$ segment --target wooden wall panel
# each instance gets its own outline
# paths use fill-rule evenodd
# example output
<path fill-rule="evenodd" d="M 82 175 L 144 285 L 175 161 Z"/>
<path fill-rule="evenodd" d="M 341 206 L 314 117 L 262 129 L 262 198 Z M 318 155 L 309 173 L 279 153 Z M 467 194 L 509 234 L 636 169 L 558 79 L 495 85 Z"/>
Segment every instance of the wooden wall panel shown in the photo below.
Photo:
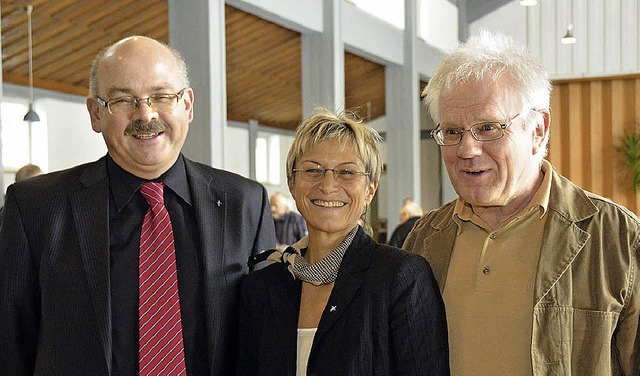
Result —
<path fill-rule="evenodd" d="M 551 103 L 551 138 L 549 144 L 549 159 L 559 172 L 580 186 L 595 193 L 611 199 L 637 213 L 640 213 L 640 195 L 631 189 L 629 170 L 622 162 L 622 154 L 617 150 L 625 133 L 631 131 L 640 132 L 640 75 L 629 75 L 617 77 L 555 81 Z"/>

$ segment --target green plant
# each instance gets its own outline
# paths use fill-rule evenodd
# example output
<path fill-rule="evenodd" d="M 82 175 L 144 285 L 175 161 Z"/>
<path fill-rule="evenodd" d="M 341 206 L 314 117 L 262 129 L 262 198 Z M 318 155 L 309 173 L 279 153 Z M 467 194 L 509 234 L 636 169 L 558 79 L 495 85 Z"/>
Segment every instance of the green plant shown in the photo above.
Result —
<path fill-rule="evenodd" d="M 621 146 L 616 149 L 624 155 L 623 163 L 629 167 L 631 171 L 631 181 L 632 189 L 637 192 L 640 191 L 640 134 L 628 130 L 621 138 Z"/>

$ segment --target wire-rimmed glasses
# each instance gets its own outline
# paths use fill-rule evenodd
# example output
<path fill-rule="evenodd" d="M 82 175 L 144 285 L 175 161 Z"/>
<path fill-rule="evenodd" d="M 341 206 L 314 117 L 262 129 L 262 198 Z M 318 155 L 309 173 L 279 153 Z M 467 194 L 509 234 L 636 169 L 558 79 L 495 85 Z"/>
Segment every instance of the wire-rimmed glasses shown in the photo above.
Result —
<path fill-rule="evenodd" d="M 485 122 L 474 124 L 467 130 L 460 128 L 448 127 L 442 128 L 440 123 L 435 129 L 430 132 L 431 137 L 433 137 L 437 144 L 443 146 L 450 146 L 457 145 L 461 142 L 465 132 L 470 132 L 474 139 L 481 141 L 491 141 L 499 139 L 503 137 L 505 131 L 521 113 L 519 113 L 505 123 L 495 122 Z"/>
<path fill-rule="evenodd" d="M 318 166 L 319 167 L 307 168 L 293 169 L 293 173 L 299 173 L 301 178 L 306 181 L 314 183 L 320 181 L 324 178 L 327 171 L 331 171 L 335 180 L 340 183 L 351 183 L 357 180 L 361 176 L 369 176 L 371 173 L 360 171 L 354 171 L 347 169 L 329 169 Z"/>
<path fill-rule="evenodd" d="M 152 109 L 156 112 L 161 113 L 171 112 L 175 109 L 178 102 L 184 95 L 187 88 L 184 88 L 176 94 L 168 94 L 164 93 L 156 94 L 143 98 L 139 98 L 131 96 L 125 96 L 113 98 L 106 101 L 101 98 L 96 96 L 96 99 L 99 104 L 107 108 L 110 113 L 114 115 L 129 114 L 137 110 L 142 103 L 146 103 Z"/>

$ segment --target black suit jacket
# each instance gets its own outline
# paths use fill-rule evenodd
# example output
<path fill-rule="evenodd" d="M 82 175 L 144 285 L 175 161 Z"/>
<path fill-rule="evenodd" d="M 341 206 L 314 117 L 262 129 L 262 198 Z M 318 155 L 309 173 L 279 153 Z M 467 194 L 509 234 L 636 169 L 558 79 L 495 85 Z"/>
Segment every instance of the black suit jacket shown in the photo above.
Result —
<path fill-rule="evenodd" d="M 8 188 L 0 233 L 0 365 L 2 374 L 13 375 L 39 374 L 48 375 L 109 375 L 111 368 L 111 316 L 108 202 L 109 188 L 105 157 L 98 161 L 14 184 Z M 246 261 L 250 255 L 275 245 L 275 234 L 266 190 L 260 184 L 233 174 L 184 159 L 202 246 L 207 337 L 211 375 L 231 374 L 234 364 L 237 300 L 237 290 L 241 277 L 248 272 Z"/>
<path fill-rule="evenodd" d="M 360 229 L 345 254 L 333 290 L 321 318 L 313 343 L 308 363 L 308 375 L 449 375 L 448 342 L 444 305 L 429 265 L 420 258 L 399 249 L 376 243 Z M 240 304 L 238 375 L 296 376 L 297 330 L 302 282 L 293 278 L 285 264 L 279 263 L 249 274 L 242 283 Z"/>

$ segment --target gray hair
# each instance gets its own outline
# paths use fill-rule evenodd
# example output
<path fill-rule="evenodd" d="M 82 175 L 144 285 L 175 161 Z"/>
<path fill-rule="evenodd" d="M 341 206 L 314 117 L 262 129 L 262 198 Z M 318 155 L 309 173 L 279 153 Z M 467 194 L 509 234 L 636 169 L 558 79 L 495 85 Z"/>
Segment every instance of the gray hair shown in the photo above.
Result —
<path fill-rule="evenodd" d="M 379 182 L 383 167 L 383 162 L 379 146 L 382 140 L 377 131 L 351 115 L 343 114 L 336 114 L 324 108 L 317 108 L 313 115 L 303 120 L 296 130 L 296 135 L 287 156 L 286 169 L 288 181 L 293 181 L 293 171 L 297 159 L 313 147 L 325 141 L 337 139 L 342 145 L 351 142 L 356 146 L 359 156 L 363 162 L 370 182 Z"/>
<path fill-rule="evenodd" d="M 183 87 L 191 87 L 190 83 L 187 64 L 179 51 L 171 47 L 166 44 L 151 38 L 139 36 L 133 36 L 131 37 L 124 38 L 113 44 L 103 48 L 98 52 L 93 61 L 89 73 L 89 96 L 94 97 L 98 95 L 99 89 L 97 76 L 99 65 L 102 59 L 107 52 L 108 51 L 117 44 L 127 39 L 134 38 L 146 38 L 152 40 L 161 45 L 171 52 L 177 61 L 179 68 L 179 72 Z"/>
<path fill-rule="evenodd" d="M 489 79 L 496 81 L 504 76 L 511 78 L 513 85 L 513 92 L 521 97 L 522 112 L 530 109 L 549 110 L 550 106 L 551 85 L 548 74 L 541 63 L 530 56 L 526 49 L 507 35 L 481 30 L 479 35 L 470 37 L 466 43 L 461 44 L 444 58 L 436 68 L 431 79 L 423 92 L 424 102 L 436 124 L 440 124 L 441 118 L 439 106 L 439 100 L 442 92 L 453 88 L 457 85 L 472 80 L 479 80 Z"/>

